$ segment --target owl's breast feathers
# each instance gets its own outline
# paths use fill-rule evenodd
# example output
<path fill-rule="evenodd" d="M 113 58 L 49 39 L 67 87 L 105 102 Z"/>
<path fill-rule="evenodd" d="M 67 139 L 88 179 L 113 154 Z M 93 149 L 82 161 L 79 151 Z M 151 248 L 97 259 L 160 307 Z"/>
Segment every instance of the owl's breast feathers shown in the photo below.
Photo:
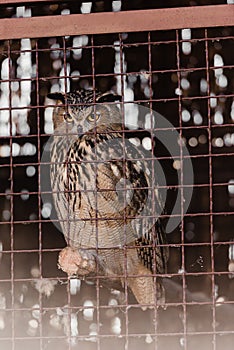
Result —
<path fill-rule="evenodd" d="M 105 133 L 101 133 L 102 129 L 98 127 L 94 134 L 83 135 L 74 142 L 70 148 L 67 155 L 67 162 L 64 169 L 64 186 L 74 210 L 78 210 L 87 205 L 91 211 L 96 213 L 95 215 L 112 219 L 130 219 L 139 214 L 146 200 L 149 186 L 145 172 L 139 161 L 132 161 L 134 157 L 139 160 L 142 156 L 128 140 L 123 140 L 122 134 L 105 127 Z M 127 156 L 124 155 L 127 148 Z"/>

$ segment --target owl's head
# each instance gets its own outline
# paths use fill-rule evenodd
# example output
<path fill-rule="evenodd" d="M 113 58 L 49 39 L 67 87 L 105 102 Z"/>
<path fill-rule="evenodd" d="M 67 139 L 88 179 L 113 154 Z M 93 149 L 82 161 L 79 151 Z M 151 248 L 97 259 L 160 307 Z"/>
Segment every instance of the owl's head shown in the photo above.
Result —
<path fill-rule="evenodd" d="M 95 101 L 94 98 L 94 94 L 93 90 L 80 89 L 74 92 L 70 92 L 65 94 L 61 92 L 47 94 L 50 99 L 56 100 L 56 106 L 54 110 L 53 117 L 54 129 L 67 127 L 75 133 L 81 134 L 93 129 L 94 128 L 101 125 L 122 124 L 122 119 L 119 108 L 112 102 L 121 101 L 121 97 L 119 95 L 115 95 L 111 93 L 105 93 L 95 92 Z"/>

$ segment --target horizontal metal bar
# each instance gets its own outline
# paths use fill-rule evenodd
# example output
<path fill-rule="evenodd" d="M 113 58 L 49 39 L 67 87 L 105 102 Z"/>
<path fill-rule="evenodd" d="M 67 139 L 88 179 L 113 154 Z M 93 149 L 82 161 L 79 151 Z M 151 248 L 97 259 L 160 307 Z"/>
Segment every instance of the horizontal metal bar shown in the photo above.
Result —
<path fill-rule="evenodd" d="M 221 217 L 225 216 L 227 217 L 234 216 L 234 211 L 223 211 L 221 212 L 204 212 L 186 213 L 182 216 L 185 217 L 191 218 L 198 217 L 211 217 L 209 216 L 216 217 Z M 61 220 L 57 219 L 39 219 L 27 220 L 23 219 L 25 220 L 14 220 L 14 224 L 16 225 L 20 224 L 25 225 L 25 223 L 30 224 L 37 224 L 44 223 L 42 224 L 49 223 L 57 223 L 66 222 L 66 219 Z M 162 214 L 161 213 L 160 218 L 164 219 L 173 217 L 174 218 L 180 218 L 182 214 L 173 214 L 175 215 L 169 214 Z M 10 221 L 0 221 L 0 227 L 6 225 L 10 225 L 13 223 Z M 110 219 L 109 217 L 105 219 L 102 219 L 103 222 Z"/>
<path fill-rule="evenodd" d="M 35 5 L 37 3 L 42 2 L 46 5 L 51 2 L 51 3 L 57 1 L 55 2 L 59 2 L 63 0 L 52 0 L 48 1 L 42 0 L 22 0 L 24 1 L 18 0 L 0 0 L 0 6 L 9 6 L 13 5 L 18 6 L 22 6 L 31 4 Z"/>
<path fill-rule="evenodd" d="M 186 330 L 186 337 L 189 336 L 212 336 L 216 335 L 220 337 L 223 336 L 228 335 L 229 337 L 234 334 L 233 330 L 198 331 L 194 331 Z M 44 336 L 35 335 L 32 339 L 36 342 L 38 340 L 44 340 L 48 342 L 52 342 L 54 340 L 67 340 L 67 335 L 42 335 Z M 168 332 L 163 332 L 157 331 L 157 333 L 149 333 L 152 338 L 157 337 L 178 337 L 183 337 L 184 335 L 183 331 Z M 132 334 L 124 335 L 126 334 L 121 335 L 121 339 L 135 339 L 139 338 L 146 337 L 146 333 L 131 333 Z M 94 336 L 100 340 L 103 339 L 113 339 L 114 343 L 116 340 L 116 334 L 107 333 L 101 334 L 100 333 Z M 179 302 L 177 303 L 165 303 L 165 310 L 167 306 L 196 305 L 203 305 L 199 302 Z M 14 341 L 30 341 L 32 338 L 30 335 L 22 336 L 17 335 L 13 337 Z M 8 336 L 1 337 L 1 341 L 11 341 L 12 343 L 12 337 Z M 136 309 L 142 306 L 138 304 L 127 304 L 128 307 L 131 306 L 131 308 L 136 308 Z M 75 339 L 84 341 L 84 335 L 77 335 Z M 126 308 L 126 304 L 119 304 L 118 306 L 120 310 Z M 15 308 L 10 308 L 5 310 L 7 310 L 20 312 L 23 308 L 19 310 Z M 216 307 L 220 307 L 221 303 L 218 301 L 215 305 Z M 230 300 L 227 304 L 233 304 Z M 209 303 L 209 305 L 214 305 L 213 303 Z M 47 310 L 48 308 L 42 308 Z"/>
<path fill-rule="evenodd" d="M 16 4 L 14 5 L 19 6 L 23 6 L 24 4 L 31 5 L 35 5 L 35 4 L 43 2 L 45 6 L 46 5 L 47 5 L 54 2 L 60 3 L 58 2 L 64 2 L 64 0 L 22 0 L 0 0 L 0 6 L 8 6 Z M 66 0 L 66 2 L 74 2 L 77 0 Z M 84 2 L 86 2 L 85 0 Z"/>
<path fill-rule="evenodd" d="M 114 33 L 177 29 L 186 28 L 203 28 L 225 26 L 230 26 L 234 25 L 234 5 L 213 5 L 209 6 L 185 7 L 130 11 L 83 14 L 79 14 L 52 16 L 45 16 L 26 18 L 9 18 L 0 20 L 0 39 L 34 38 L 45 37 L 90 34 L 97 34 Z"/>

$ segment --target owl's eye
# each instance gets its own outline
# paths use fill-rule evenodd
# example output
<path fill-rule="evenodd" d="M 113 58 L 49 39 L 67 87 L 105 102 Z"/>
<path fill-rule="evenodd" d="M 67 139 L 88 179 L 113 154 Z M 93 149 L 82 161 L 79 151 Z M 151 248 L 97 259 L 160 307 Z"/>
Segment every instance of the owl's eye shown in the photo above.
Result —
<path fill-rule="evenodd" d="M 69 113 L 65 112 L 63 116 L 64 116 L 64 120 L 67 120 L 65 121 L 69 123 L 73 122 L 73 118 Z"/>
<path fill-rule="evenodd" d="M 91 113 L 87 118 L 88 121 L 91 122 L 95 122 L 96 121 L 97 122 L 99 120 L 100 116 L 100 112 L 95 112 L 97 113 Z"/>

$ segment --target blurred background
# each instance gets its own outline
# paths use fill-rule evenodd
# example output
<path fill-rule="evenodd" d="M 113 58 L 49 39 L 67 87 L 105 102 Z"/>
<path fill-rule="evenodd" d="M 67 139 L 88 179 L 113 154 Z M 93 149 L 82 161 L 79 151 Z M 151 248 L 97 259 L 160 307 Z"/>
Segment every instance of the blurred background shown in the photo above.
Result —
<path fill-rule="evenodd" d="M 2 349 L 54 349 L 55 345 L 59 349 L 139 349 L 143 346 L 149 349 L 214 349 L 232 349 L 233 335 L 234 249 L 233 245 L 234 185 L 234 122 L 233 27 L 205 28 L 143 32 L 52 37 L 34 39 L 0 40 L 0 277 L 0 345 Z M 168 307 L 144 312 L 130 294 L 127 307 L 123 306 L 124 295 L 120 291 L 76 279 L 69 281 L 57 266 L 58 253 L 66 244 L 64 237 L 50 220 L 53 215 L 53 201 L 42 202 L 40 192 L 40 161 L 44 146 L 53 131 L 52 114 L 53 102 L 46 97 L 49 92 L 73 90 L 94 87 L 103 92 L 111 91 L 124 96 L 126 121 L 145 119 L 138 115 L 135 103 L 150 108 L 164 116 L 180 134 L 191 156 L 194 172 L 194 186 L 192 199 L 188 210 L 181 223 L 168 237 L 170 248 L 168 275 L 164 282 Z M 49 2 L 24 6 L 0 4 L 0 18 L 41 16 L 80 13 L 136 10 L 172 7 L 169 1 L 138 1 Z M 172 211 L 178 193 L 178 172 L 181 168 L 181 162 L 173 160 L 164 146 L 156 143 L 154 151 L 165 173 L 168 187 L 165 216 L 165 222 Z M 228 4 L 233 1 L 173 1 L 173 7 Z M 149 148 L 150 134 L 137 135 L 144 147 Z"/>

